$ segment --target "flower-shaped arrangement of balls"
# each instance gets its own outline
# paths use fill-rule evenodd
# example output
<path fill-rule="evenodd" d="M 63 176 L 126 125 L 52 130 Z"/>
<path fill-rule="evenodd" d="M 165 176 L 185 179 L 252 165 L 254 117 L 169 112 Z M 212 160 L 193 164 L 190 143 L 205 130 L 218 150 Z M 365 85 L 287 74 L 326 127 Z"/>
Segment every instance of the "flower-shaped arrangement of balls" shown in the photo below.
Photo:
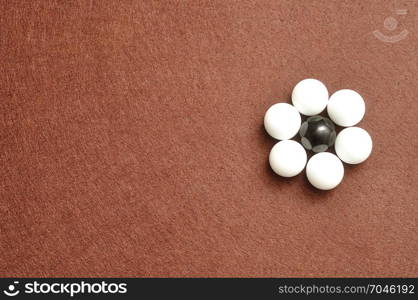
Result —
<path fill-rule="evenodd" d="M 342 161 L 348 164 L 360 164 L 368 158 L 372 150 L 372 140 L 368 132 L 360 127 L 352 127 L 361 121 L 365 113 L 365 104 L 361 95 L 351 89 L 344 89 L 337 91 L 329 97 L 328 89 L 321 81 L 314 79 L 304 79 L 295 86 L 292 93 L 292 105 L 285 103 L 274 104 L 267 110 L 264 120 L 264 126 L 269 135 L 280 141 L 274 145 L 270 152 L 269 163 L 274 172 L 283 177 L 292 177 L 298 175 L 306 167 L 306 172 L 309 182 L 315 187 L 322 190 L 329 190 L 334 188 L 342 181 L 344 174 L 344 167 Z M 335 144 L 336 155 L 326 151 Z M 315 153 L 307 163 L 307 150 Z M 299 133 L 301 144 L 291 139 Z M 326 109 L 330 119 L 319 115 Z M 335 124 L 345 128 L 337 134 Z M 301 114 L 308 117 L 302 124 Z"/>

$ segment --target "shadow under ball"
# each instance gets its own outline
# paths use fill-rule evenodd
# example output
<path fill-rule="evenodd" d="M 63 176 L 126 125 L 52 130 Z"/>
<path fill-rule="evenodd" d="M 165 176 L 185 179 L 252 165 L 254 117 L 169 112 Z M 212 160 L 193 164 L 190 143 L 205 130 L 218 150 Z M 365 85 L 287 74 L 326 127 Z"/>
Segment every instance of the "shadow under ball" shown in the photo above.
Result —
<path fill-rule="evenodd" d="M 316 153 L 323 152 L 327 150 L 331 146 L 335 143 L 336 133 L 335 126 L 330 119 L 318 115 L 310 117 L 302 123 L 299 133 L 301 137 L 301 143 L 307 150 L 311 150 Z"/>

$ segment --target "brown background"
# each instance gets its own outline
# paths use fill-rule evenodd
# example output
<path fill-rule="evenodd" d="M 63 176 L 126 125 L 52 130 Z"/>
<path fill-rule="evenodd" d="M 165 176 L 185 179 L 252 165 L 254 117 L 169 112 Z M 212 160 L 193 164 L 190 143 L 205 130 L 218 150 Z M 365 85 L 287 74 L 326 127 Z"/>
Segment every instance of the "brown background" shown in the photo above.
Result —
<path fill-rule="evenodd" d="M 18 1 L 3 0 L 0 12 L 0 276 L 418 276 L 417 205 L 417 78 L 416 1 L 191 1 Z M 372 134 L 375 150 L 365 164 L 346 168 L 345 178 L 338 188 L 329 192 L 320 192 L 309 186 L 304 174 L 289 180 L 274 175 L 267 163 L 268 153 L 275 142 L 263 130 L 263 116 L 268 107 L 277 102 L 288 102 L 292 87 L 307 76 L 317 78 L 325 82 L 331 93 L 342 88 L 353 88 L 364 96 L 367 108 L 366 116 L 360 125 Z M 404 29 L 409 31 L 407 38 L 394 44 L 381 42 L 371 33 L 378 29 L 387 36 L 397 34 Z M 384 28 L 383 21 L 393 15 L 400 23 L 392 33 Z M 396 15 L 395 9 L 408 9 L 408 15 Z"/>

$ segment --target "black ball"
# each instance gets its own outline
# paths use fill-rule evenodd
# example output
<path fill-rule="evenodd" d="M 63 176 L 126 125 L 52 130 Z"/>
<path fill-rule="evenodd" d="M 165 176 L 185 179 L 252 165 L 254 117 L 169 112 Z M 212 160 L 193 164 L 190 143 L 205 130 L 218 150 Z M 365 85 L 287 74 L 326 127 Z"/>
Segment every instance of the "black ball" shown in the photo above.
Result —
<path fill-rule="evenodd" d="M 336 133 L 335 126 L 332 121 L 327 118 L 318 115 L 310 117 L 302 123 L 299 133 L 301 137 L 301 143 L 307 150 L 311 150 L 316 153 L 325 151 L 334 144 L 336 137 Z"/>

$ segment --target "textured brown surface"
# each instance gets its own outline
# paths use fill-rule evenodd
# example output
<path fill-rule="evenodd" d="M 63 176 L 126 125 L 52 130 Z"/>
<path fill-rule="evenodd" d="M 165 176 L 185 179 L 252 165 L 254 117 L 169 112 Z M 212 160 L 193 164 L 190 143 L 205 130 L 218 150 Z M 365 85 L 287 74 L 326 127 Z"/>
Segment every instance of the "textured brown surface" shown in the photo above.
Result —
<path fill-rule="evenodd" d="M 417 78 L 416 1 L 136 1 L 3 1 L 0 12 L 0 276 L 417 276 L 417 130 L 416 112 Z M 374 152 L 367 162 L 355 167 L 347 167 L 344 181 L 335 191 L 319 192 L 310 187 L 303 174 L 288 181 L 273 174 L 267 163 L 268 154 L 275 141 L 265 134 L 262 124 L 264 113 L 272 103 L 287 101 L 294 85 L 305 77 L 318 78 L 327 84 L 330 92 L 349 87 L 360 92 L 366 100 L 367 112 L 360 126 L 367 129 L 374 139 Z M 378 29 L 390 36 L 406 28 L 410 35 L 397 43 L 383 43 L 371 33 Z M 394 16 L 400 23 L 391 34 L 382 25 L 387 16 Z M 408 8 L 407 16 L 395 15 L 397 8 Z"/>

